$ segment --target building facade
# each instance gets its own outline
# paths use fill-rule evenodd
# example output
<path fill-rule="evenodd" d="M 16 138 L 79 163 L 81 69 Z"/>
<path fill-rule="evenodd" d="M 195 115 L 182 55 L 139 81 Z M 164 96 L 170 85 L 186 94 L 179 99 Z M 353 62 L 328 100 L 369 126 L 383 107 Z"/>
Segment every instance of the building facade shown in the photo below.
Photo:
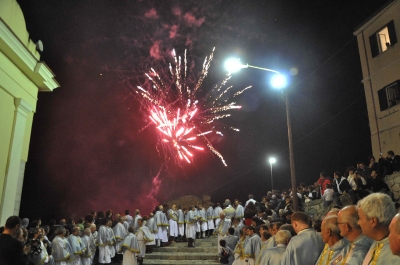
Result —
<path fill-rule="evenodd" d="M 28 159 L 28 154 L 32 124 L 37 102 L 38 92 L 50 92 L 59 87 L 50 68 L 40 60 L 40 55 L 36 48 L 36 44 L 30 39 L 27 31 L 24 17 L 20 7 L 16 0 L 0 0 L 0 7 L 0 226 L 4 225 L 7 218 L 12 215 L 18 215 L 19 211 L 25 166 Z"/>
<path fill-rule="evenodd" d="M 378 158 L 381 152 L 385 156 L 387 151 L 392 150 L 397 154 L 400 154 L 400 44 L 397 42 L 400 37 L 400 0 L 393 0 L 389 2 L 355 30 L 354 34 L 357 38 L 363 77 L 362 82 L 364 86 L 370 126 L 372 147 L 374 156 Z"/>

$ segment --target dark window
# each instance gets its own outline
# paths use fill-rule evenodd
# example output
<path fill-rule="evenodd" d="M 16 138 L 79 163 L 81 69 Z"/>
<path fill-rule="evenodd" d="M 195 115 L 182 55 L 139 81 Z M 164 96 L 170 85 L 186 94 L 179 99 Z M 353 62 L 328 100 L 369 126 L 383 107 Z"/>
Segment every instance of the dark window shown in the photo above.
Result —
<path fill-rule="evenodd" d="M 380 107 L 381 112 L 382 111 L 392 107 L 400 104 L 400 82 L 399 80 L 383 88 L 378 91 L 378 95 Z"/>
<path fill-rule="evenodd" d="M 370 46 L 371 48 L 371 53 L 373 58 L 375 57 L 379 54 L 385 51 L 391 46 L 395 45 L 397 42 L 397 38 L 393 20 L 369 37 Z"/>

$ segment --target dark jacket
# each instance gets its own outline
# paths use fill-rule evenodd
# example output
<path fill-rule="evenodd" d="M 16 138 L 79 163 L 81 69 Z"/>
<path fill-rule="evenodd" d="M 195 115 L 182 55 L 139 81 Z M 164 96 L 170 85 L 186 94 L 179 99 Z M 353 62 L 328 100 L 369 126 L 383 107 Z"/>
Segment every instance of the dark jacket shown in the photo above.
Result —
<path fill-rule="evenodd" d="M 342 194 L 345 190 L 347 193 L 347 191 L 352 189 L 347 179 L 344 178 L 341 182 L 340 181 L 340 179 L 338 180 L 335 178 L 332 185 L 334 192 L 339 192 L 337 187 L 337 183 L 340 183 L 340 184 L 339 187 L 339 188 Z"/>
<path fill-rule="evenodd" d="M 381 179 L 377 177 L 375 179 L 371 177 L 371 178 L 368 179 L 367 184 L 367 189 L 368 189 L 374 192 L 378 192 L 384 189 L 387 191 L 389 191 L 389 188 L 387 184 Z"/>

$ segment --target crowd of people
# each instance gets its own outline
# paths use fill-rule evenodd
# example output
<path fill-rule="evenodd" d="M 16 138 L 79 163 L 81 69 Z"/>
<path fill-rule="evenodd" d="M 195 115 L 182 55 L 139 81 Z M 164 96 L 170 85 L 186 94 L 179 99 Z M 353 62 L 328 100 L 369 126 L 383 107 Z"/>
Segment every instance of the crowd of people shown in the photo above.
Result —
<path fill-rule="evenodd" d="M 378 162 L 371 156 L 368 167 L 359 162 L 357 168 L 349 167 L 346 176 L 337 171 L 332 180 L 327 174 L 322 172 L 317 182 L 308 187 L 303 182 L 297 191 L 270 191 L 258 202 L 251 193 L 243 205 L 237 198 L 232 203 L 228 198 L 222 205 L 210 203 L 195 205 L 185 208 L 175 205 L 159 205 L 147 216 L 141 216 L 140 210 L 136 210 L 133 217 L 127 209 L 123 215 L 110 211 L 92 212 L 78 221 L 61 219 L 58 224 L 52 219 L 48 225 L 43 225 L 39 219 L 32 222 L 25 218 L 21 220 L 17 215 L 9 217 L 0 232 L 0 265 L 17 264 L 22 265 L 83 265 L 121 263 L 128 265 L 143 264 L 146 253 L 151 253 L 155 248 L 168 246 L 172 242 L 183 241 L 187 242 L 187 247 L 195 247 L 197 240 L 208 237 L 215 237 L 218 242 L 218 252 L 221 263 L 238 265 L 245 264 L 310 264 L 314 265 L 337 264 L 400 264 L 400 217 L 397 213 L 392 194 L 381 176 L 400 170 L 400 158 L 390 151 L 386 159 L 380 158 Z M 323 197 L 326 207 L 335 202 L 335 207 L 321 220 L 312 220 L 303 210 L 304 202 Z M 353 204 L 343 207 L 339 197 L 344 194 L 349 194 Z M 297 207 L 293 206 L 292 195 L 299 198 Z"/>

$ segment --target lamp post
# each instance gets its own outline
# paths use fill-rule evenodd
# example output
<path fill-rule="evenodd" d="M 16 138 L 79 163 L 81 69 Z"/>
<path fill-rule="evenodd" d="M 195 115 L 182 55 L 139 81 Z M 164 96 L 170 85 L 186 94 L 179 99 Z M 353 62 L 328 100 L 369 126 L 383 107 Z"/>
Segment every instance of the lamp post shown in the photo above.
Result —
<path fill-rule="evenodd" d="M 293 148 L 292 134 L 291 125 L 290 114 L 289 101 L 287 91 L 282 91 L 285 98 L 286 111 L 287 121 L 288 137 L 289 147 L 289 153 L 290 167 L 292 190 L 292 194 L 293 206 L 295 212 L 298 208 L 298 203 L 297 188 L 295 174 L 295 168 Z M 276 74 L 271 79 L 271 84 L 273 88 L 279 89 L 283 89 L 287 86 L 287 82 L 285 76 L 279 73 L 278 71 L 266 68 L 263 68 L 246 64 L 241 64 L 239 59 L 228 59 L 225 64 L 225 68 L 231 73 L 236 72 L 243 68 L 253 68 L 266 71 L 272 72 Z M 271 177 L 272 175 L 272 163 L 271 165 Z"/>
<path fill-rule="evenodd" d="M 269 161 L 271 170 L 271 192 L 273 189 L 273 175 L 272 166 L 276 161 L 276 159 L 272 157 L 268 159 L 270 160 Z"/>

